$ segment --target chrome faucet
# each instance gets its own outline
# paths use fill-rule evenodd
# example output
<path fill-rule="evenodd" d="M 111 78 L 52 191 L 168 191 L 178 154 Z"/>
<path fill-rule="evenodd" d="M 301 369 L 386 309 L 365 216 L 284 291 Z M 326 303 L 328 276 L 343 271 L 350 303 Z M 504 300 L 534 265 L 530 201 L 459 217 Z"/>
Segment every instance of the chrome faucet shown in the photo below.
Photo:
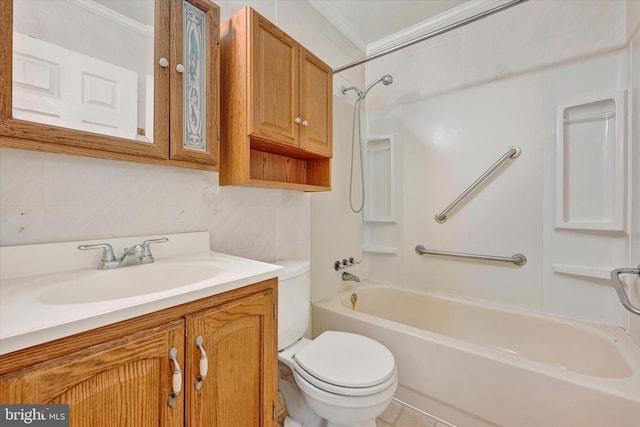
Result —
<path fill-rule="evenodd" d="M 125 248 L 123 255 L 119 258 L 115 257 L 112 246 L 106 243 L 90 245 L 82 245 L 78 246 L 78 250 L 103 249 L 103 254 L 97 268 L 101 270 L 113 269 L 129 265 L 145 264 L 154 262 L 154 259 L 149 248 L 151 243 L 160 243 L 167 242 L 168 238 L 145 240 L 142 244 L 138 244 L 129 248 Z M 134 256 L 137 261 L 133 262 L 124 262 L 130 256 Z"/>
<path fill-rule="evenodd" d="M 348 272 L 343 272 L 342 275 L 342 280 L 345 281 L 353 281 L 357 283 L 361 282 L 360 281 L 360 278 L 357 276 Z"/>

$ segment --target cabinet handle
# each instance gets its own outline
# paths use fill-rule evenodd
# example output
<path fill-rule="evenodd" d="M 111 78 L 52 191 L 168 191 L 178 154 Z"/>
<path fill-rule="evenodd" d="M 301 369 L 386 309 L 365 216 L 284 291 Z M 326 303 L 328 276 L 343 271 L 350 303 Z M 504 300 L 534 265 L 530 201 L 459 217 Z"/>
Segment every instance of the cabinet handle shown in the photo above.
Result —
<path fill-rule="evenodd" d="M 176 69 L 177 72 L 179 73 L 183 73 L 185 71 L 185 67 L 181 64 L 177 64 Z"/>
<path fill-rule="evenodd" d="M 202 387 L 203 382 L 207 375 L 208 369 L 208 358 L 204 348 L 202 345 L 203 341 L 203 337 L 199 335 L 196 337 L 195 344 L 198 349 L 199 349 L 200 353 L 200 359 L 199 368 L 200 372 L 196 379 L 195 384 L 195 389 L 198 390 Z"/>
<path fill-rule="evenodd" d="M 305 121 L 301 121 L 303 122 L 301 123 L 303 127 L 309 126 L 307 125 L 309 124 L 307 120 L 303 120 Z"/>
<path fill-rule="evenodd" d="M 294 121 L 296 124 L 300 124 L 302 121 L 300 117 L 296 117 L 294 120 Z"/>
<path fill-rule="evenodd" d="M 182 372 L 179 364 L 177 358 L 178 350 L 174 347 L 169 350 L 169 360 L 173 362 L 174 368 L 172 379 L 172 392 L 169 397 L 168 402 L 168 406 L 173 407 L 177 402 L 177 398 L 180 393 L 181 389 L 182 379 Z"/>
<path fill-rule="evenodd" d="M 169 64 L 169 62 L 166 58 L 162 57 L 159 61 L 159 65 L 163 68 L 167 68 Z"/>

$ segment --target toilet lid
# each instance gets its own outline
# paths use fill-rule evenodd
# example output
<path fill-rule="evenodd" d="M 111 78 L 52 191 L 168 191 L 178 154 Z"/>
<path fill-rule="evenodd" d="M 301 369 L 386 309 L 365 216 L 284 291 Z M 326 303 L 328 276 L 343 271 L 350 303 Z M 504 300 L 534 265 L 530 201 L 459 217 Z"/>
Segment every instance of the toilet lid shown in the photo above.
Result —
<path fill-rule="evenodd" d="M 327 383 L 343 387 L 373 387 L 388 380 L 395 374 L 395 361 L 391 352 L 383 345 L 367 337 L 350 333 L 333 331 L 326 331 L 298 352 L 293 356 L 298 365 L 316 378 Z"/>

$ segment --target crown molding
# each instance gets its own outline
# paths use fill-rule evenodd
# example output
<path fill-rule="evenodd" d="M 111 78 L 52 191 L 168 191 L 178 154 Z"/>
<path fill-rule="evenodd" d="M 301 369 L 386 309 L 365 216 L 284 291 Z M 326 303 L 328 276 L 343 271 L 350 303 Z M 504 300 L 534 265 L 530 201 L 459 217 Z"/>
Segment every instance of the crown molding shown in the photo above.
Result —
<path fill-rule="evenodd" d="M 67 2 L 73 5 L 84 9 L 106 19 L 145 36 L 153 36 L 155 27 L 143 24 L 91 0 L 67 0 Z"/>
<path fill-rule="evenodd" d="M 341 16 L 335 16 L 330 7 L 326 2 L 315 0 L 308 0 L 309 3 L 316 9 L 335 27 L 350 41 L 360 50 L 364 53 L 367 51 L 367 47 L 366 43 L 358 33 L 354 31 L 348 20 Z"/>
<path fill-rule="evenodd" d="M 381 39 L 366 46 L 366 54 L 370 55 L 401 44 L 428 33 L 441 29 L 459 22 L 488 12 L 499 6 L 512 2 L 512 0 L 471 0 L 467 2 L 455 7 L 432 18 Z"/>

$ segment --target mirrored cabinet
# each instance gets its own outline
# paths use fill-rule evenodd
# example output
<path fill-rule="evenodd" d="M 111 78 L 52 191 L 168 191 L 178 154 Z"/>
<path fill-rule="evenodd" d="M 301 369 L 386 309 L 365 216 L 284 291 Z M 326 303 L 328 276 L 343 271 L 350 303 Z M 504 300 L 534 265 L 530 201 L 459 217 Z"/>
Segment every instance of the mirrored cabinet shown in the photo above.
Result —
<path fill-rule="evenodd" d="M 4 0 L 0 13 L 0 146 L 212 170 L 218 170 L 219 144 L 219 7 L 209 0 Z"/>

